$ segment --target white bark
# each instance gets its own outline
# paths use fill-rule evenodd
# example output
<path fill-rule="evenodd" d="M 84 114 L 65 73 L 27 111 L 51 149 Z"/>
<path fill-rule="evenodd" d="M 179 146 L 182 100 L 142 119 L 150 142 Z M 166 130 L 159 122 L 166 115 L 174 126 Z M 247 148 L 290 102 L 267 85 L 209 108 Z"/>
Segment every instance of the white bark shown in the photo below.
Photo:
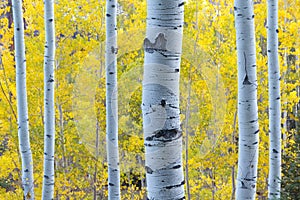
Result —
<path fill-rule="evenodd" d="M 147 0 L 147 29 L 146 38 L 144 42 L 145 55 L 142 105 L 143 117 L 143 122 L 146 156 L 146 171 L 147 193 L 148 199 L 153 200 L 177 200 L 185 198 L 184 189 L 184 180 L 182 162 L 182 132 L 180 127 L 179 104 L 179 74 L 181 58 L 184 5 L 184 1 L 180 0 Z"/>
<path fill-rule="evenodd" d="M 117 33 L 116 22 L 117 0 L 107 0 L 106 3 L 106 52 L 105 56 L 106 68 L 106 136 L 107 148 L 108 170 L 108 198 L 116 200 L 120 198 L 120 176 L 119 165 L 118 142 L 118 118 L 117 95 L 117 62 L 116 58 L 117 50 Z"/>
<path fill-rule="evenodd" d="M 45 118 L 44 127 L 44 174 L 43 179 L 42 200 L 48 200 L 53 199 L 54 191 L 54 159 L 55 137 L 55 120 L 54 97 L 54 71 L 55 49 L 55 38 L 54 15 L 54 0 L 44 0 L 44 19 L 46 38 L 45 50 L 44 61 L 44 114 Z"/>
<path fill-rule="evenodd" d="M 234 6 L 235 14 L 236 37 L 238 60 L 238 110 L 239 132 L 239 145 L 238 168 L 236 198 L 237 200 L 255 199 L 257 175 L 259 132 L 258 119 L 257 96 L 256 58 L 255 43 L 254 21 L 253 4 L 253 0 L 235 0 Z"/>
<path fill-rule="evenodd" d="M 22 7 L 22 0 L 13 0 L 12 3 L 13 10 L 14 32 L 15 57 L 16 63 L 16 81 L 17 99 L 18 121 L 18 126 L 19 146 L 21 154 L 22 164 L 22 184 L 24 192 L 24 199 L 34 199 L 34 192 L 33 169 L 33 165 L 32 154 L 30 146 L 29 130 L 28 117 L 27 98 L 26 85 L 26 62 L 25 53 L 24 30 L 23 18 Z"/>
<path fill-rule="evenodd" d="M 269 167 L 268 198 L 271 199 L 280 199 L 280 190 L 281 168 L 281 119 L 280 96 L 280 73 L 278 57 L 278 0 L 268 0 L 268 9 L 267 30 L 268 38 L 267 36 L 268 62 L 269 88 L 269 132 L 270 136 L 269 159 Z"/>

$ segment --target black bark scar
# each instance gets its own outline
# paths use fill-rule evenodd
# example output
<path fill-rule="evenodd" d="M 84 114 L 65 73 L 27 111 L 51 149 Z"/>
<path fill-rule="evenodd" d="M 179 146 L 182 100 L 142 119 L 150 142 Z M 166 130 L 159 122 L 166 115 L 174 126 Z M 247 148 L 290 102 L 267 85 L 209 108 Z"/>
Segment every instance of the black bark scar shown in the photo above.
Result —
<path fill-rule="evenodd" d="M 247 64 L 245 51 L 244 53 L 245 65 L 244 63 L 245 67 L 245 73 L 246 73 L 243 83 L 243 85 L 251 85 L 252 84 L 249 80 L 248 76 L 247 67 L 246 68 Z"/>
<path fill-rule="evenodd" d="M 166 44 L 167 46 L 167 40 L 164 34 L 165 33 L 159 33 L 157 37 L 156 36 L 155 41 L 154 43 L 150 43 L 152 42 L 147 38 L 145 38 L 144 43 L 144 48 L 147 53 L 154 53 L 154 51 L 160 51 L 158 52 L 167 51 Z"/>
<path fill-rule="evenodd" d="M 118 48 L 113 48 L 115 47 L 111 46 L 111 53 L 116 54 L 118 53 Z"/>
<path fill-rule="evenodd" d="M 181 131 L 178 129 L 171 129 L 169 130 L 159 130 L 154 132 L 152 136 L 147 137 L 145 140 L 148 141 L 159 141 L 159 140 L 167 142 L 167 141 L 171 141 L 175 139 L 179 136 L 181 136 Z"/>

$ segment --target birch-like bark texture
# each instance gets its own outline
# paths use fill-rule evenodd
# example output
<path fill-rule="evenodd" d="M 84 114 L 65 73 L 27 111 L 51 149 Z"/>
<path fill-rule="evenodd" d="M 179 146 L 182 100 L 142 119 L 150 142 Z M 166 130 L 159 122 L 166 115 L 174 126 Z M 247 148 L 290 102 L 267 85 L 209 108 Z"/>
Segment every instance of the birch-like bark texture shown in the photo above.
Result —
<path fill-rule="evenodd" d="M 117 62 L 116 58 L 117 50 L 117 29 L 116 22 L 117 0 L 107 0 L 106 3 L 106 51 L 105 55 L 106 69 L 106 137 L 107 149 L 108 171 L 108 199 L 113 200 L 120 199 L 120 176 L 119 165 L 118 142 L 118 123 L 117 90 Z"/>
<path fill-rule="evenodd" d="M 30 145 L 28 115 L 26 83 L 26 63 L 25 52 L 24 29 L 22 7 L 22 0 L 13 0 L 12 3 L 13 12 L 14 30 L 15 59 L 16 63 L 16 81 L 17 99 L 18 121 L 18 126 L 19 148 L 21 153 L 22 167 L 22 184 L 24 192 L 24 199 L 29 200 L 27 199 L 34 200 L 34 190 L 33 169 L 33 165 L 32 154 Z"/>
<path fill-rule="evenodd" d="M 235 14 L 236 39 L 238 59 L 238 111 L 239 133 L 238 165 L 238 169 L 236 195 L 237 200 L 255 199 L 257 175 L 258 154 L 259 134 L 258 118 L 257 95 L 256 59 L 255 40 L 254 23 L 253 0 L 235 0 L 234 6 Z"/>
<path fill-rule="evenodd" d="M 146 166 L 147 198 L 150 200 L 174 200 L 185 199 L 184 188 L 184 180 L 182 162 L 182 132 L 180 127 L 179 92 L 179 76 L 182 47 L 183 19 L 184 15 L 184 0 L 147 0 L 147 28 L 146 37 L 144 41 L 145 56 L 144 65 L 144 72 L 142 106 L 143 118 L 144 142 L 146 153 Z"/>
<path fill-rule="evenodd" d="M 54 14 L 54 0 L 44 0 L 44 19 L 46 39 L 44 61 L 44 114 L 45 118 L 44 127 L 44 173 L 43 180 L 42 199 L 44 200 L 53 199 L 54 191 L 54 159 L 55 137 L 55 119 L 54 96 L 54 71 L 55 49 L 55 37 Z"/>
<path fill-rule="evenodd" d="M 269 134 L 270 139 L 269 156 L 269 166 L 268 199 L 279 199 L 280 197 L 281 168 L 281 117 L 280 94 L 280 73 L 278 57 L 278 0 L 268 0 L 267 36 L 268 71 L 269 81 Z"/>

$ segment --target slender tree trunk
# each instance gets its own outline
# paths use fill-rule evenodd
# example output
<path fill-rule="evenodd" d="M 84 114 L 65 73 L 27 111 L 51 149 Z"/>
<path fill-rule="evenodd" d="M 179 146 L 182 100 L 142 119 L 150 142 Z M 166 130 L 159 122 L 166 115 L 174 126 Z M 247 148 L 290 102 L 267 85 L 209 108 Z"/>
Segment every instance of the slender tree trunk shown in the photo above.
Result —
<path fill-rule="evenodd" d="M 63 113 L 62 106 L 61 104 L 57 104 L 57 106 L 59 113 L 59 130 L 60 142 L 62 154 L 63 165 L 62 165 L 65 176 L 66 175 L 68 171 L 67 170 L 68 165 L 66 157 L 65 139 L 64 134 L 64 126 Z"/>
<path fill-rule="evenodd" d="M 236 188 L 235 181 L 235 165 L 234 165 L 232 166 L 231 167 L 231 173 L 232 185 L 231 200 L 234 200 Z M 237 115 L 237 111 L 235 111 L 234 116 L 233 126 L 232 139 L 232 143 L 235 144 L 236 144 L 236 130 L 235 132 L 236 128 Z M 233 150 L 231 150 L 233 149 L 229 150 L 230 154 Z"/>
<path fill-rule="evenodd" d="M 107 0 L 106 3 L 106 52 L 105 56 L 106 64 L 106 136 L 107 148 L 108 170 L 108 199 L 120 199 L 120 177 L 119 164 L 118 141 L 118 118 L 117 95 L 117 62 L 116 58 L 117 50 L 117 35 L 116 20 L 117 0 Z"/>
<path fill-rule="evenodd" d="M 187 199 L 190 200 L 191 200 L 190 186 L 189 181 L 189 129 L 188 129 L 190 114 L 190 107 L 191 89 L 191 64 L 189 68 L 189 73 L 188 78 L 189 76 L 188 83 L 188 95 L 186 107 L 185 131 L 186 135 L 185 142 L 185 173 L 186 187 Z"/>
<path fill-rule="evenodd" d="M 269 131 L 270 137 L 269 160 L 269 166 L 268 199 L 279 199 L 280 197 L 281 168 L 281 119 L 280 96 L 280 73 L 278 57 L 278 0 L 268 0 L 268 21 L 267 30 L 268 38 L 267 36 L 268 62 L 269 86 Z"/>
<path fill-rule="evenodd" d="M 146 162 L 145 166 L 146 170 L 147 192 L 148 199 L 153 200 L 174 200 L 185 199 L 184 188 L 184 181 L 182 161 L 182 133 L 180 125 L 179 96 L 179 76 L 181 57 L 184 8 L 184 1 L 180 0 L 147 0 L 147 27 L 146 38 L 144 42 L 145 55 L 142 106 L 144 135 L 146 155 Z"/>
<path fill-rule="evenodd" d="M 283 102 L 283 106 L 282 119 L 284 120 L 283 127 L 283 133 L 281 137 L 282 137 L 283 147 L 287 147 L 286 146 L 287 137 L 288 129 L 287 125 L 288 119 L 288 115 L 287 106 L 288 102 L 286 101 Z M 289 72 L 289 68 L 287 60 L 287 53 L 288 49 L 285 45 L 284 50 L 283 63 L 284 64 L 282 65 L 287 67 L 287 69 L 284 73 L 283 71 L 283 77 L 285 77 Z M 288 4 L 287 0 L 284 0 L 284 12 L 285 10 L 284 19 L 284 23 L 283 30 L 285 30 L 287 29 L 286 25 L 288 20 L 287 17 L 287 8 Z M 287 80 L 284 78 L 283 80 L 284 88 L 287 83 Z M 284 148 L 283 149 L 283 154 L 284 152 Z M 285 92 L 287 91 L 282 91 Z"/>
<path fill-rule="evenodd" d="M 234 6 L 235 15 L 236 38 L 238 58 L 238 111 L 239 133 L 239 145 L 238 168 L 236 196 L 237 200 L 255 199 L 257 175 L 258 154 L 259 132 L 258 119 L 257 96 L 256 58 L 254 23 L 253 0 L 235 0 Z"/>
<path fill-rule="evenodd" d="M 14 32 L 14 42 L 15 50 L 16 70 L 17 104 L 18 116 L 18 127 L 19 145 L 21 154 L 22 166 L 22 182 L 24 193 L 24 199 L 34 199 L 34 190 L 33 169 L 33 165 L 32 154 L 30 146 L 28 115 L 27 99 L 26 82 L 26 64 L 25 51 L 24 32 L 24 28 L 22 8 L 22 0 L 13 0 L 12 3 L 13 10 Z"/>
<path fill-rule="evenodd" d="M 44 0 L 44 18 L 45 24 L 46 42 L 45 46 L 44 67 L 44 114 L 45 118 L 44 127 L 44 167 L 43 186 L 42 199 L 46 200 L 53 199 L 54 191 L 54 159 L 55 137 L 55 118 L 54 95 L 54 72 L 55 50 L 55 38 L 54 15 L 54 0 Z"/>
<path fill-rule="evenodd" d="M 295 109 L 295 117 L 298 119 L 300 118 L 300 114 L 299 110 L 300 106 L 300 102 L 299 100 L 297 104 L 296 102 Z M 300 131 L 300 125 L 299 121 L 300 120 L 296 120 L 295 124 L 296 128 L 295 128 L 297 133 L 299 133 Z M 300 86 L 297 86 L 296 90 L 297 94 L 297 97 L 300 97 Z M 299 63 L 300 53 L 296 56 L 296 61 L 294 62 Z M 296 64 L 296 71 L 299 71 L 300 67 L 300 64 Z M 299 38 L 296 44 L 296 46 L 300 46 L 299 41 L 300 40 Z M 300 35 L 300 29 L 298 29 L 298 35 Z M 300 74 L 298 72 L 298 79 L 300 78 Z"/>
<path fill-rule="evenodd" d="M 99 154 L 99 134 L 100 131 L 99 122 L 97 118 L 96 127 L 96 133 L 95 150 L 95 163 L 94 167 L 93 182 L 93 200 L 97 200 L 97 176 L 98 170 L 97 165 L 99 158 L 98 160 Z"/>

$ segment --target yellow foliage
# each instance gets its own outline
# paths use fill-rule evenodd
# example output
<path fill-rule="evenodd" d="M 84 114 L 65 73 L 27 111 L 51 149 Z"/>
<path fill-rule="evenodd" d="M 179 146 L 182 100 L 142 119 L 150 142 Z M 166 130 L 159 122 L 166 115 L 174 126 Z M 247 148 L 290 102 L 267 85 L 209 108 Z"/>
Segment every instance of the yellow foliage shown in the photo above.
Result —
<path fill-rule="evenodd" d="M 233 7 L 233 0 L 224 1 L 190 0 L 185 4 L 184 45 L 181 70 L 181 116 L 184 146 L 188 137 L 188 156 L 184 153 L 184 167 L 188 167 L 190 188 L 192 199 L 230 199 L 232 192 L 232 171 L 236 174 L 238 127 L 235 117 L 237 109 L 237 72 Z M 60 0 L 55 3 L 56 43 L 56 118 L 55 198 L 64 199 L 92 199 L 95 187 L 100 200 L 107 198 L 107 167 L 105 151 L 105 83 L 104 75 L 105 2 L 96 0 L 84 1 L 74 1 Z M 145 195 L 144 178 L 144 154 L 141 112 L 141 98 L 143 51 L 142 47 L 146 18 L 146 0 L 121 0 L 119 4 L 118 27 L 120 52 L 118 56 L 119 102 L 119 129 L 122 199 L 143 199 Z M 14 56 L 12 51 L 13 39 L 13 27 L 8 28 L 9 22 L 8 18 L 0 17 L 0 51 L 1 55 L 0 74 L 0 108 L 0 199 L 22 199 L 22 191 L 20 179 L 20 164 L 18 150 L 16 115 L 16 98 Z M 35 172 L 36 198 L 40 199 L 41 193 L 43 160 L 43 75 L 44 39 L 43 2 L 35 0 L 24 0 L 24 10 L 27 69 L 27 81 L 30 130 Z M 282 96 L 282 109 L 291 115 L 291 119 L 298 119 L 293 114 L 299 95 L 296 89 L 300 86 L 298 69 L 299 61 L 299 36 L 299 1 L 291 0 L 279 0 L 279 43 Z M 257 50 L 258 96 L 260 131 L 258 188 L 259 198 L 266 198 L 266 180 L 268 173 L 268 89 L 267 58 L 265 54 L 266 48 L 266 0 L 262 0 L 255 3 L 255 16 Z M 2 0 L 0 4 L 0 15 L 11 12 Z M 96 140 L 96 123 L 99 129 L 97 142 Z M 1 145 L 7 139 L 8 145 Z M 286 129 L 283 134 L 289 134 Z M 186 155 L 189 163 L 185 162 Z"/>

